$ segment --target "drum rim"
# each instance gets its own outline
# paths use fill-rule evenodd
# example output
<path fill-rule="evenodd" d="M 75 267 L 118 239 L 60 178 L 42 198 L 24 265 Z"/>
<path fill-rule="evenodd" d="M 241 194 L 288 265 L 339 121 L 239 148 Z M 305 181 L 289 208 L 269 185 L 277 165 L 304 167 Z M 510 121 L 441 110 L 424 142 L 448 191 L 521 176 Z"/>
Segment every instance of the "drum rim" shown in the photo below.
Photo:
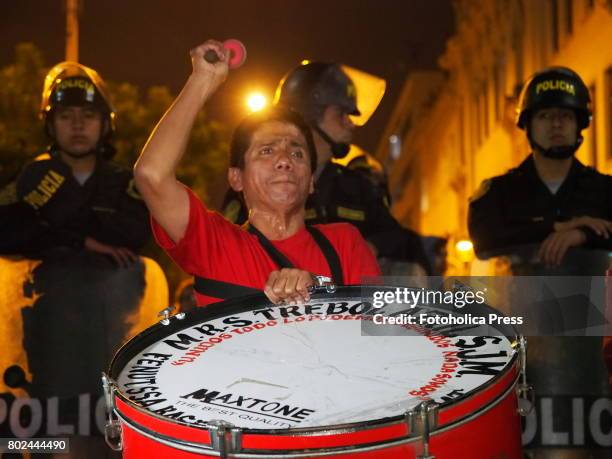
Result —
<path fill-rule="evenodd" d="M 162 339 L 156 336 L 154 341 L 150 340 L 160 331 L 165 331 L 167 336 L 196 324 L 241 312 L 245 312 L 261 308 L 263 304 L 270 305 L 269 299 L 262 293 L 232 299 L 203 307 L 191 312 L 188 321 L 172 318 L 169 325 L 155 324 L 136 335 L 120 347 L 113 357 L 108 369 L 108 374 L 112 381 L 116 381 L 117 376 L 124 367 L 136 354 L 149 345 Z M 238 427 L 242 433 L 254 433 L 269 435 L 290 431 L 297 433 L 316 435 L 324 431 L 333 431 L 339 433 L 345 433 L 372 427 L 382 427 L 395 424 L 403 419 L 405 415 L 397 415 L 378 419 L 321 426 L 301 427 L 286 429 L 258 429 Z M 466 402 L 496 384 L 517 365 L 519 352 L 515 350 L 505 367 L 496 375 L 481 385 L 458 397 L 448 401 L 437 404 L 439 412 Z M 125 403 L 145 415 L 172 424 L 208 432 L 209 422 L 200 426 L 162 416 L 147 410 L 128 398 L 114 383 L 113 393 Z M 339 286 L 333 293 L 334 297 L 340 297 L 348 292 L 362 292 L 364 288 L 372 290 L 389 289 L 394 289 L 398 286 L 370 285 Z M 509 341 L 512 348 L 516 349 L 519 342 L 519 335 L 514 326 L 504 325 L 515 333 L 511 336 L 503 335 Z M 326 288 L 319 288 L 311 296 L 311 302 L 319 298 L 325 298 Z M 501 314 L 500 312 L 483 303 L 478 308 Z M 125 354 L 133 347 L 137 348 L 131 355 Z M 245 308 L 244 303 L 249 303 L 249 307 Z M 484 407 L 490 405 L 490 400 Z M 124 363 L 118 368 L 119 363 Z"/>

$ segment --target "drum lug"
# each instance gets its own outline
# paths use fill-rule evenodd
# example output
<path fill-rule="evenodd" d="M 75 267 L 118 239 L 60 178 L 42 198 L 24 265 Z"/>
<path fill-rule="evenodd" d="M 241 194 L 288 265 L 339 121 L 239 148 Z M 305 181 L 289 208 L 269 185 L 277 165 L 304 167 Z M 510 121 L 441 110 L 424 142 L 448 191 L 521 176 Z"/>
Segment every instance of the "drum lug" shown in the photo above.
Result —
<path fill-rule="evenodd" d="M 122 451 L 122 429 L 121 424 L 119 420 L 110 420 L 105 425 L 105 441 L 110 448 L 115 451 Z"/>
<path fill-rule="evenodd" d="M 517 410 L 520 416 L 526 416 L 533 410 L 535 403 L 534 387 L 527 383 L 526 367 L 527 353 L 527 341 L 523 336 L 519 336 L 519 349 L 521 380 L 517 387 L 518 401 L 518 408 Z"/>
<path fill-rule="evenodd" d="M 174 305 L 170 305 L 162 310 L 158 313 L 158 317 L 163 317 L 159 322 L 163 325 L 168 325 L 170 322 L 170 317 L 174 317 L 179 320 L 184 319 L 186 313 L 183 312 L 172 315 L 176 308 Z"/>
<path fill-rule="evenodd" d="M 314 285 L 309 288 L 309 293 L 313 293 L 319 288 L 325 288 L 326 293 L 335 293 L 336 289 L 336 285 L 334 283 L 332 278 L 327 276 L 317 275 L 312 274 Z"/>
<path fill-rule="evenodd" d="M 241 430 L 230 423 L 219 420 L 215 420 L 208 422 L 211 445 L 214 450 L 218 451 L 222 459 L 227 458 L 229 453 L 230 454 L 236 453 L 241 451 Z"/>
<path fill-rule="evenodd" d="M 417 459 L 435 459 L 435 456 L 429 454 L 429 440 L 431 432 L 436 428 L 438 421 L 438 404 L 429 400 L 425 400 L 415 407 L 414 410 L 409 411 L 405 414 L 406 422 L 407 422 L 411 433 L 415 433 L 422 437 L 423 450 L 421 455 L 416 455 Z"/>
<path fill-rule="evenodd" d="M 535 403 L 535 395 L 533 386 L 526 384 L 520 383 L 517 388 L 518 398 L 518 408 L 517 410 L 520 416 L 526 416 L 533 411 Z"/>
<path fill-rule="evenodd" d="M 115 384 L 113 380 L 108 377 L 105 373 L 102 373 L 102 380 L 103 390 L 108 417 L 105 426 L 105 430 L 104 434 L 107 445 L 114 451 L 122 451 L 122 429 L 120 421 L 112 418 L 115 407 L 114 400 L 114 392 Z"/>

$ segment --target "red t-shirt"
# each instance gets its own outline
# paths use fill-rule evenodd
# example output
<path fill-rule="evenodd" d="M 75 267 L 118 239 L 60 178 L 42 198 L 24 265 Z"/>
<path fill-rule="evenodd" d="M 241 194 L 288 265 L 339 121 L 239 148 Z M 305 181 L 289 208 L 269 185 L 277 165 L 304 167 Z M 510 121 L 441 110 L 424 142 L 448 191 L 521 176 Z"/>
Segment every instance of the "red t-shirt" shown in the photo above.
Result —
<path fill-rule="evenodd" d="M 229 222 L 218 213 L 208 210 L 192 191 L 188 189 L 190 208 L 188 227 L 182 239 L 176 245 L 156 221 L 152 220 L 153 232 L 158 243 L 183 270 L 192 275 L 232 283 L 263 290 L 271 271 L 279 269 L 258 241 L 256 236 Z M 336 250 L 341 264 L 346 285 L 363 283 L 362 277 L 380 275 L 380 269 L 375 258 L 356 228 L 346 223 L 315 225 L 325 236 Z M 291 261 L 295 267 L 318 275 L 331 276 L 331 272 L 323 253 L 307 230 L 303 228 L 288 239 L 271 241 L 273 245 Z M 220 300 L 196 293 L 197 304 L 203 306 Z"/>

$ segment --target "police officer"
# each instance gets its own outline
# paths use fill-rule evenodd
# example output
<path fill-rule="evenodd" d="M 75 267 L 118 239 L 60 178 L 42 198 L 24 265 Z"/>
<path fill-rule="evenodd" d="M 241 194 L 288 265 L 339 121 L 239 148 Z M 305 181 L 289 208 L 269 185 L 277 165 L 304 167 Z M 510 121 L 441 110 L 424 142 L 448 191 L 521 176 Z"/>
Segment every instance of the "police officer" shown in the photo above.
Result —
<path fill-rule="evenodd" d="M 377 256 L 400 261 L 418 263 L 428 273 L 429 267 L 420 238 L 416 233 L 402 227 L 390 213 L 386 193 L 376 186 L 362 173 L 333 162 L 331 158 L 343 158 L 348 154 L 355 127 L 350 115 L 359 115 L 355 85 L 340 65 L 335 63 L 311 62 L 297 66 L 282 79 L 277 89 L 275 100 L 277 104 L 287 106 L 301 114 L 312 129 L 317 155 L 317 163 L 315 193 L 310 196 L 306 205 L 306 223 L 311 224 L 342 222 L 350 222 L 358 228 Z M 224 203 L 224 215 L 236 224 L 246 221 L 247 211 L 236 194 L 229 192 Z"/>
<path fill-rule="evenodd" d="M 136 260 L 136 252 L 146 243 L 150 233 L 147 209 L 134 185 L 131 172 L 109 161 L 116 152 L 110 142 L 114 130 L 115 112 L 111 104 L 103 81 L 94 70 L 76 63 L 64 62 L 53 67 L 46 77 L 42 97 L 41 112 L 46 132 L 52 142 L 49 150 L 27 165 L 17 180 L 4 190 L 4 201 L 0 209 L 2 215 L 0 253 L 11 254 L 36 255 L 56 247 L 67 247 L 77 250 L 83 249 L 110 256 L 119 266 L 125 266 Z"/>
<path fill-rule="evenodd" d="M 526 83 L 520 96 L 517 111 L 517 126 L 526 133 L 532 152 L 519 166 L 502 175 L 484 181 L 470 202 L 468 227 L 477 255 L 481 258 L 512 252 L 512 247 L 527 244 L 539 244 L 538 257 L 547 266 L 559 266 L 569 248 L 576 247 L 599 249 L 612 249 L 612 178 L 584 165 L 573 156 L 583 141 L 582 130 L 589 126 L 591 117 L 590 98 L 588 89 L 578 74 L 566 67 L 551 67 L 536 73 Z"/>

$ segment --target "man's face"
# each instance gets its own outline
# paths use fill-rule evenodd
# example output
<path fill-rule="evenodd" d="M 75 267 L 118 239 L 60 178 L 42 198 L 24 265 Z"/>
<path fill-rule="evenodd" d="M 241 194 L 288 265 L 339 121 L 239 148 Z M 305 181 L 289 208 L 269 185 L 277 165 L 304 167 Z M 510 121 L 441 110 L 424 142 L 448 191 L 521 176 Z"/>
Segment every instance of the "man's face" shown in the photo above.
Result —
<path fill-rule="evenodd" d="M 60 149 L 74 155 L 84 155 L 91 151 L 98 143 L 102 132 L 103 122 L 101 113 L 99 111 L 87 106 L 58 106 L 53 115 L 52 128 L 56 143 Z"/>
<path fill-rule="evenodd" d="M 353 137 L 353 133 L 355 126 L 351 120 L 348 113 L 340 107 L 335 105 L 331 105 L 326 107 L 319 122 L 319 127 L 327 134 L 331 137 L 334 142 L 350 144 Z"/>
<path fill-rule="evenodd" d="M 577 122 L 574 110 L 563 108 L 545 108 L 535 112 L 531 120 L 531 136 L 536 143 L 545 149 L 564 146 L 574 145 L 577 139 Z"/>
<path fill-rule="evenodd" d="M 305 138 L 297 127 L 291 124 L 277 121 L 271 121 L 260 126 L 253 134 L 250 146 L 245 154 L 244 169 L 230 168 L 229 179 L 231 186 L 237 191 L 243 191 L 246 203 L 249 209 L 263 209 L 267 211 L 276 211 L 289 210 L 304 206 L 308 196 L 313 190 L 312 172 L 310 168 L 310 157 Z"/>

